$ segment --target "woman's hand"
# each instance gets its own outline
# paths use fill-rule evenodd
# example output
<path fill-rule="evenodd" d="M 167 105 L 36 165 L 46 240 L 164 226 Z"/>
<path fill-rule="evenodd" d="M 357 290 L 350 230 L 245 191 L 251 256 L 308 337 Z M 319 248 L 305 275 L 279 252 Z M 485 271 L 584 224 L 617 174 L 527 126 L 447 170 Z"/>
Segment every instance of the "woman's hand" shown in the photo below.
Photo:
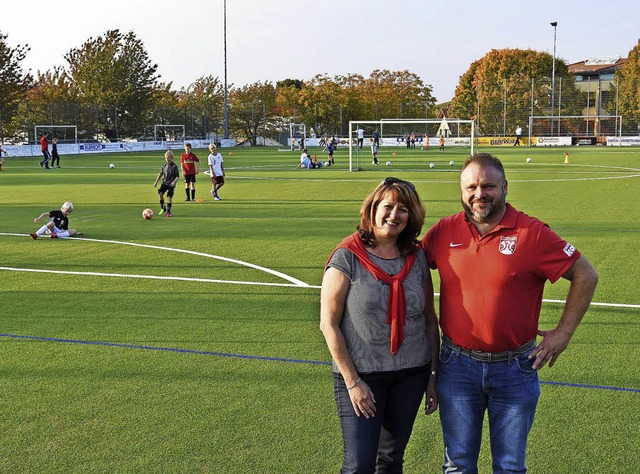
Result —
<path fill-rule="evenodd" d="M 425 414 L 429 415 L 433 413 L 437 410 L 438 406 L 438 399 L 436 387 L 436 381 L 435 376 L 431 376 L 428 383 L 426 392 L 425 407 Z"/>
<path fill-rule="evenodd" d="M 362 380 L 360 380 L 355 387 L 348 391 L 355 412 L 358 417 L 363 416 L 367 419 L 375 416 L 376 409 L 375 404 L 375 397 L 369 386 Z"/>

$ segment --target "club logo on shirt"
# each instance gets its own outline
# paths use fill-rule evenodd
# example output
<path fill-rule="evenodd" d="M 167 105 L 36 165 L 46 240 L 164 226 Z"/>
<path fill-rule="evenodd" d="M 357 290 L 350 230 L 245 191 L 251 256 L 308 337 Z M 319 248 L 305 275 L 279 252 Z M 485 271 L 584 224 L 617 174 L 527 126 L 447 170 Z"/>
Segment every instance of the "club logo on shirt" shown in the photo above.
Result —
<path fill-rule="evenodd" d="M 499 244 L 499 250 L 502 254 L 506 255 L 510 255 L 515 254 L 518 237 L 516 236 L 501 236 Z"/>
<path fill-rule="evenodd" d="M 563 252 L 569 257 L 571 257 L 575 251 L 576 249 L 574 246 L 568 243 L 567 243 L 563 249 Z"/>

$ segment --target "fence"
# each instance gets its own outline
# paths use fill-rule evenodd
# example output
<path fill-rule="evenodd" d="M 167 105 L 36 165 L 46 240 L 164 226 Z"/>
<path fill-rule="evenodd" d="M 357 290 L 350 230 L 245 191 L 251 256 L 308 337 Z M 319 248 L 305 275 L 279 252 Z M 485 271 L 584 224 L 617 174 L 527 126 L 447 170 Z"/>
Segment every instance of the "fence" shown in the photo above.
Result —
<path fill-rule="evenodd" d="M 640 136 L 640 123 L 622 116 L 621 120 L 617 118 L 619 114 L 619 102 L 617 94 L 617 83 L 612 80 L 595 79 L 579 80 L 561 77 L 556 79 L 554 94 L 551 93 L 551 79 L 531 79 L 530 82 L 494 84 L 478 84 L 475 103 L 458 104 L 454 99 L 453 112 L 456 116 L 461 116 L 465 113 L 475 117 L 478 136 L 513 136 L 516 127 L 520 125 L 524 130 L 524 135 L 547 136 L 567 136 L 578 135 L 595 137 L 605 135 Z M 528 130 L 531 117 L 538 117 L 534 120 L 535 130 Z M 560 117 L 572 117 L 572 120 L 560 120 Z"/>
<path fill-rule="evenodd" d="M 620 112 L 616 84 L 613 78 L 607 80 L 568 76 L 556 78 L 553 92 L 550 78 L 538 78 L 492 84 L 476 84 L 475 92 L 466 97 L 455 97 L 451 104 L 449 115 L 464 119 L 475 119 L 477 137 L 512 137 L 518 124 L 522 127 L 524 136 L 568 136 L 574 134 L 595 137 L 604 135 L 613 136 L 640 136 L 640 124 Z M 172 107 L 153 105 L 144 108 L 79 104 L 73 102 L 37 104 L 26 101 L 12 117 L 5 113 L 0 115 L 0 141 L 8 143 L 37 143 L 38 138 L 33 133 L 34 125 L 77 125 L 79 143 L 90 142 L 119 142 L 126 139 L 153 140 L 153 126 L 161 124 L 183 125 L 186 139 L 193 140 L 224 136 L 224 108 L 217 105 L 206 106 L 193 103 Z M 240 142 L 247 141 L 252 144 L 279 142 L 286 145 L 290 118 L 277 115 L 276 108 L 270 111 L 263 106 L 256 109 L 254 102 L 230 104 L 229 111 L 230 136 Z M 350 121 L 379 119 L 379 117 L 365 117 L 360 111 L 373 110 L 367 102 L 346 110 L 341 106 L 325 112 L 324 117 L 333 117 L 334 122 L 320 123 L 312 107 L 307 107 L 307 117 L 299 110 L 295 120 L 325 134 L 340 133 Z M 410 119 L 435 118 L 441 109 L 407 97 L 402 103 L 388 104 L 384 117 Z M 536 119 L 537 130 L 529 130 L 529 117 L 549 117 Z M 554 117 L 579 117 L 568 124 Z M 357 100 L 367 101 L 366 95 Z M 612 119 L 621 114 L 621 120 Z"/>

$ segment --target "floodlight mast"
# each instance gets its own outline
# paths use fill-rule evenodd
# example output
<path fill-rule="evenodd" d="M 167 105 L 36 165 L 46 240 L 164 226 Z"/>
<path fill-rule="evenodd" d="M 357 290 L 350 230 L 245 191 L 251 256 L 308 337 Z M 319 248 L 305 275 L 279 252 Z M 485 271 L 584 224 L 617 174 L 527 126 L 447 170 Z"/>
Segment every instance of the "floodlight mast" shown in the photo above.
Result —
<path fill-rule="evenodd" d="M 554 28 L 553 53 L 552 73 L 551 96 L 551 136 L 555 135 L 554 134 L 554 118 L 555 96 L 555 72 L 556 50 L 556 38 L 557 24 L 559 24 L 555 21 L 549 24 Z"/>
<path fill-rule="evenodd" d="M 224 12 L 223 16 L 224 20 L 224 61 L 224 138 L 227 139 L 229 138 L 229 126 L 228 103 L 228 98 L 227 75 L 227 33 L 226 10 L 226 0 L 224 0 Z"/>

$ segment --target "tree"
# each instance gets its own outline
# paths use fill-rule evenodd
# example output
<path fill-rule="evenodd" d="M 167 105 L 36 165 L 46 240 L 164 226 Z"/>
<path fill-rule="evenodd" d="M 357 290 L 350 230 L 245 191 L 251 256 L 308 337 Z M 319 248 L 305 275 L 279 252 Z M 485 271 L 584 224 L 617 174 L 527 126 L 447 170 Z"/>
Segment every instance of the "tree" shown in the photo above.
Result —
<path fill-rule="evenodd" d="M 476 120 L 479 134 L 494 135 L 502 135 L 505 131 L 505 127 L 514 127 L 516 123 L 527 124 L 529 115 L 551 115 L 551 83 L 548 75 L 552 71 L 553 58 L 550 54 L 533 50 L 503 49 L 492 50 L 479 60 L 475 61 L 461 77 L 450 107 L 450 116 L 459 118 Z M 558 81 L 556 88 L 562 79 L 562 99 L 569 105 L 577 94 L 574 82 L 564 61 L 556 58 L 555 70 Z M 568 106 L 563 112 L 564 116 L 579 112 L 577 108 Z"/>
<path fill-rule="evenodd" d="M 20 116 L 29 124 L 39 124 L 62 125 L 77 124 L 78 110 L 77 103 L 71 89 L 69 78 L 62 67 L 55 67 L 52 71 L 38 72 L 37 77 L 26 93 L 26 100 L 20 105 Z M 33 127 L 29 126 L 27 132 L 31 137 Z M 37 141 L 39 137 L 33 135 L 32 140 Z"/>
<path fill-rule="evenodd" d="M 234 135 L 241 140 L 246 138 L 254 147 L 258 142 L 258 136 L 268 136 L 272 125 L 270 121 L 276 102 L 276 89 L 274 85 L 268 81 L 264 83 L 257 82 L 238 88 L 231 89 L 229 93 L 230 127 Z"/>
<path fill-rule="evenodd" d="M 223 135 L 224 99 L 224 87 L 219 78 L 210 75 L 201 77 L 191 84 L 187 89 L 182 91 L 180 95 L 180 101 L 185 110 L 189 110 L 191 119 L 190 123 L 185 123 L 186 128 L 191 130 L 191 135 L 204 137 L 212 131 L 217 136 Z"/>
<path fill-rule="evenodd" d="M 76 95 L 81 102 L 93 107 L 93 116 L 85 118 L 95 131 L 117 139 L 119 134 L 126 136 L 137 136 L 143 132 L 144 126 L 142 119 L 152 104 L 151 99 L 154 92 L 154 86 L 159 77 L 156 73 L 158 66 L 152 63 L 141 40 L 131 31 L 124 35 L 118 29 L 108 31 L 101 37 L 88 39 L 81 47 L 70 50 L 65 56 L 69 66 L 69 72 Z"/>
<path fill-rule="evenodd" d="M 15 139 L 24 139 L 24 129 L 18 121 L 13 121 L 14 117 L 18 117 L 19 106 L 25 96 L 27 88 L 31 80 L 31 76 L 27 73 L 23 73 L 21 63 L 30 49 L 28 45 L 23 46 L 19 45 L 13 48 L 8 45 L 7 41 L 8 35 L 0 32 L 0 141 L 4 141 L 5 136 Z"/>
<path fill-rule="evenodd" d="M 619 114 L 623 116 L 626 122 L 633 124 L 636 132 L 640 129 L 640 39 L 637 44 L 629 53 L 626 62 L 622 68 L 616 72 L 616 77 L 617 91 L 619 102 Z M 610 110 L 612 114 L 616 110 Z M 616 92 L 615 88 L 612 92 Z"/>

